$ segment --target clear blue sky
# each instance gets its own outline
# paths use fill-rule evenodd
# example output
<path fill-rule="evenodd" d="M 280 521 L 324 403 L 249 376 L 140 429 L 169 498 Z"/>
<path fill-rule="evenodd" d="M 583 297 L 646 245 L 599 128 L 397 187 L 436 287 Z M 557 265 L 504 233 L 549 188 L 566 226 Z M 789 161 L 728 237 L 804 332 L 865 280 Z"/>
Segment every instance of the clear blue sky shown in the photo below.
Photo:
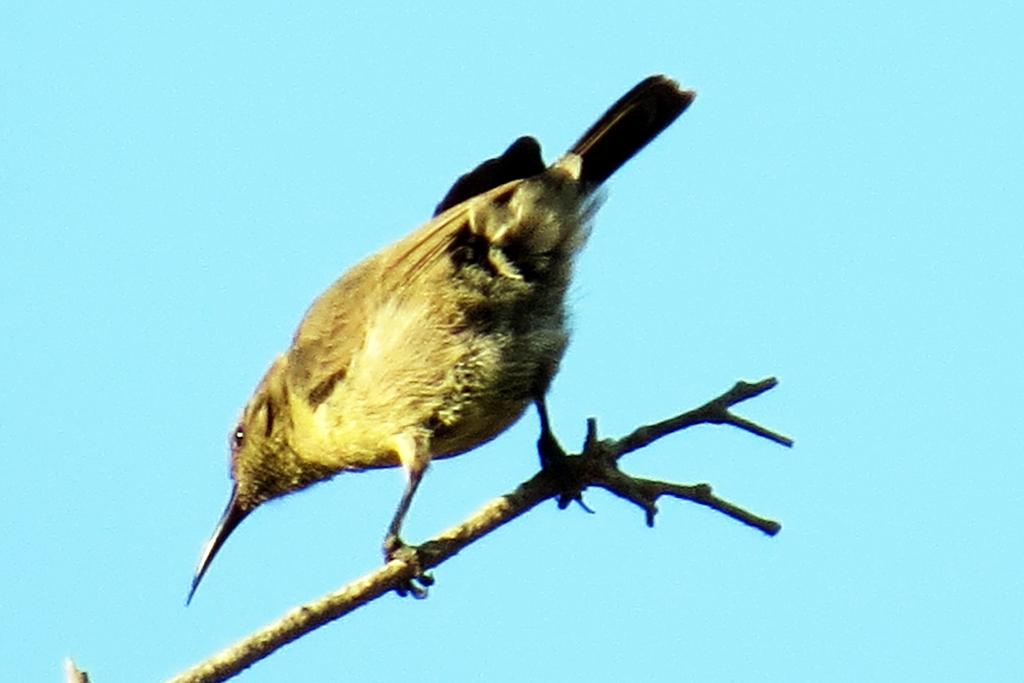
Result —
<path fill-rule="evenodd" d="M 778 389 L 744 406 L 743 413 L 797 438 L 792 452 L 724 428 L 694 429 L 629 458 L 625 468 L 638 474 L 714 484 L 720 494 L 784 524 L 773 539 L 696 506 L 666 500 L 653 531 L 637 509 L 597 491 L 586 496 L 597 515 L 547 504 L 442 567 L 425 603 L 387 597 L 289 647 L 244 673 L 241 681 L 322 680 L 694 680 L 843 681 L 1021 680 L 1024 625 L 1024 438 L 1021 422 L 1024 272 L 1021 12 L 1011 3 L 613 3 L 519 2 L 494 10 L 445 2 L 400 12 L 327 3 L 307 9 L 205 3 L 162 10 L 125 5 L 10 3 L 0 14 L 0 459 L 0 670 L 7 681 L 57 681 L 61 659 L 70 655 L 100 683 L 158 681 L 377 564 L 380 539 L 402 485 L 399 471 L 351 475 L 259 510 L 230 538 L 189 609 L 183 603 L 195 561 L 227 498 L 227 432 L 269 361 L 282 349 L 309 302 L 348 266 L 422 222 L 456 176 L 524 133 L 536 134 L 553 158 L 626 88 L 650 73 L 665 72 L 700 93 L 681 120 L 614 178 L 572 292 L 576 335 L 550 397 L 562 440 L 576 445 L 591 414 L 609 436 L 700 403 L 742 378 L 780 377 Z M 408 521 L 409 540 L 424 539 L 534 473 L 536 420 L 532 413 L 494 444 L 431 469 Z"/>

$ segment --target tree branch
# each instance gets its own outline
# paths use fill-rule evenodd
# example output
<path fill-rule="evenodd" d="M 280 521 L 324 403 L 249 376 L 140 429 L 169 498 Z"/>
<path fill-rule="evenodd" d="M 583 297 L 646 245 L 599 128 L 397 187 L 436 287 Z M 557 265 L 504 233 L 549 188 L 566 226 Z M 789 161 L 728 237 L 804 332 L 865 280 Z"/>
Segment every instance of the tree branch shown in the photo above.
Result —
<path fill-rule="evenodd" d="M 492 500 L 466 520 L 417 547 L 412 547 L 385 565 L 308 604 L 289 611 L 283 617 L 167 682 L 172 683 L 211 683 L 226 680 L 293 640 L 362 606 L 388 592 L 402 589 L 417 581 L 428 586 L 432 581 L 424 572 L 443 563 L 476 540 L 525 513 L 547 499 L 556 498 L 563 507 L 570 499 L 579 499 L 583 490 L 593 485 L 602 488 L 643 508 L 647 524 L 652 527 L 657 510 L 656 502 L 662 495 L 687 500 L 709 507 L 771 536 L 779 532 L 780 525 L 715 496 L 709 484 L 686 485 L 638 478 L 626 474 L 618 468 L 618 461 L 627 453 L 637 450 L 667 435 L 700 424 L 728 424 L 784 446 L 792 446 L 792 440 L 731 413 L 730 407 L 761 394 L 778 384 L 773 377 L 753 384 L 740 381 L 726 392 L 702 406 L 652 425 L 642 426 L 621 439 L 598 440 L 595 419 L 588 420 L 588 434 L 581 454 L 566 457 L 556 473 L 545 469 L 505 495 Z"/>

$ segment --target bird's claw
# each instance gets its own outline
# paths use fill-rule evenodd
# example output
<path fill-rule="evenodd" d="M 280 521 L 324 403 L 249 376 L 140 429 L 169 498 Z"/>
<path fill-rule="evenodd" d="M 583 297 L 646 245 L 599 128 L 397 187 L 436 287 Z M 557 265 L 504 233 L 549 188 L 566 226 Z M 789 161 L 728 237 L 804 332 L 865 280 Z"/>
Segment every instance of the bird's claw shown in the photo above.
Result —
<path fill-rule="evenodd" d="M 559 509 L 566 509 L 574 500 L 588 513 L 595 512 L 583 502 L 582 493 L 583 489 L 577 477 L 570 466 L 570 457 L 550 431 L 544 430 L 538 440 L 537 445 L 543 470 L 554 480 L 559 491 L 556 501 Z"/>
<path fill-rule="evenodd" d="M 398 595 L 402 597 L 409 595 L 416 599 L 422 599 L 427 597 L 429 587 L 433 585 L 435 581 L 432 575 L 422 570 L 417 546 L 406 545 L 396 534 L 388 534 L 383 544 L 383 551 L 386 563 L 393 561 L 401 561 L 414 568 L 413 575 L 407 580 L 396 586 L 395 590 Z"/>

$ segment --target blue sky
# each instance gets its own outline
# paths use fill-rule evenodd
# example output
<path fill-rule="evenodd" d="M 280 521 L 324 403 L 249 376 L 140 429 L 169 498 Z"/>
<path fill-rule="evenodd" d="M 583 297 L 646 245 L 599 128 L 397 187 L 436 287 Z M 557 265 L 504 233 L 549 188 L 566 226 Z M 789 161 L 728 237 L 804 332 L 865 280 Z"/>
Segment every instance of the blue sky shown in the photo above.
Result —
<path fill-rule="evenodd" d="M 639 475 L 713 484 L 721 495 L 784 524 L 772 539 L 702 508 L 666 500 L 653 531 L 637 509 L 598 491 L 586 495 L 595 516 L 546 504 L 443 566 L 429 600 L 383 599 L 258 663 L 238 680 L 771 680 L 1019 680 L 1022 675 L 1024 440 L 1018 405 L 1024 380 L 1021 85 L 1020 10 L 1010 3 L 648 3 L 641 6 L 520 2 L 493 9 L 458 2 L 400 11 L 326 3 L 307 7 L 27 3 L 0 11 L 0 298 L 3 302 L 0 407 L 0 667 L 9 681 L 56 680 L 62 658 L 71 655 L 100 683 L 164 679 L 285 612 L 371 569 L 402 484 L 399 471 L 350 475 L 259 510 L 232 535 L 189 609 L 183 603 L 194 563 L 227 498 L 227 432 L 269 361 L 284 348 L 308 303 L 348 266 L 424 221 L 455 177 L 526 132 L 538 136 L 553 159 L 619 94 L 649 73 L 666 72 L 700 93 L 684 117 L 613 179 L 572 290 L 575 336 L 549 399 L 562 441 L 578 444 L 588 415 L 610 436 L 698 404 L 742 378 L 780 377 L 778 389 L 743 406 L 742 413 L 796 438 L 791 452 L 726 428 L 696 428 L 627 458 L 624 468 Z M 427 538 L 534 473 L 536 418 L 531 414 L 485 449 L 432 467 L 407 521 L 408 540 Z"/>

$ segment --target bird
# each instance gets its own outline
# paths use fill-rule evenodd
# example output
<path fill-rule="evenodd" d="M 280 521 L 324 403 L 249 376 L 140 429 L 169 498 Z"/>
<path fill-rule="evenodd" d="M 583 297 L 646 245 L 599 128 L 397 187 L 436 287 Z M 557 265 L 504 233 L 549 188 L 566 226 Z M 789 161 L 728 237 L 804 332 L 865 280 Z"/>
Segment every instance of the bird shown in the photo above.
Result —
<path fill-rule="evenodd" d="M 533 403 L 541 416 L 542 442 L 551 438 L 544 398 L 569 342 L 565 299 L 575 258 L 588 237 L 594 214 L 604 198 L 599 188 L 618 169 L 677 119 L 696 96 L 664 75 L 652 75 L 628 90 L 554 164 L 544 164 L 539 143 L 529 136 L 519 138 L 502 154 L 486 161 L 458 179 L 424 225 L 352 267 L 312 303 L 295 332 L 290 347 L 271 363 L 229 436 L 231 495 L 214 532 L 202 549 L 186 602 L 190 602 L 216 554 L 239 524 L 261 504 L 348 472 L 402 466 L 407 480 L 382 545 L 386 560 L 404 546 L 400 527 L 430 462 L 467 453 L 509 428 Z"/>

